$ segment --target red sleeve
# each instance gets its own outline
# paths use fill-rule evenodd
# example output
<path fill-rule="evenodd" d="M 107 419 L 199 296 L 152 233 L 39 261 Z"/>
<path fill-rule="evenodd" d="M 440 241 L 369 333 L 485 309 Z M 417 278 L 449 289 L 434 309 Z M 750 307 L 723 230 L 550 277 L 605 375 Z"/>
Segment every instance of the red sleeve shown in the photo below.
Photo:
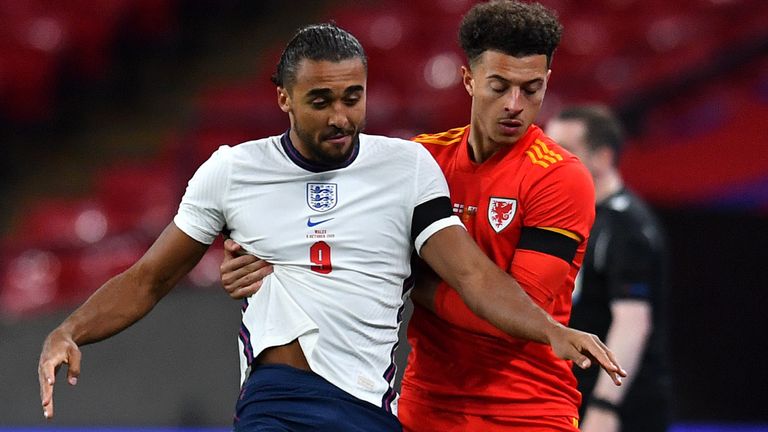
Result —
<path fill-rule="evenodd" d="M 515 255 L 512 264 L 511 274 L 537 304 L 548 312 L 552 312 L 549 307 L 554 299 L 554 287 L 563 286 L 570 270 L 570 263 L 559 258 L 542 252 L 527 250 L 518 250 Z"/>
<path fill-rule="evenodd" d="M 523 185 L 525 210 L 523 223 L 523 227 L 554 228 L 564 230 L 577 235 L 583 241 L 587 239 L 595 217 L 595 203 L 594 186 L 590 175 L 584 166 L 574 159 L 554 166 L 546 174 L 533 179 L 529 185 Z"/>
<path fill-rule="evenodd" d="M 548 312 L 552 312 L 549 307 L 553 299 L 551 295 L 551 286 L 562 286 L 570 268 L 570 264 L 562 259 L 543 253 L 525 250 L 521 250 L 516 252 L 512 267 L 512 276 L 538 305 Z M 442 282 L 438 287 L 435 297 L 435 312 L 442 319 L 452 324 L 470 331 L 486 334 L 490 334 L 504 337 L 504 333 L 485 320 L 474 314 L 463 301 L 457 291 Z"/>

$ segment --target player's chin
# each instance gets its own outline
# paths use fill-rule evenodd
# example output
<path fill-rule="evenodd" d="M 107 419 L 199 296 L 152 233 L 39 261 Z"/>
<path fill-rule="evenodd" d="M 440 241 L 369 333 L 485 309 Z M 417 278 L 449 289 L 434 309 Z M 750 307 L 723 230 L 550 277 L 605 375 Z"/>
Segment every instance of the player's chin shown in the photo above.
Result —
<path fill-rule="evenodd" d="M 498 133 L 493 137 L 493 141 L 504 147 L 511 146 L 515 144 L 523 135 L 519 133 L 509 134 L 502 133 Z"/>
<path fill-rule="evenodd" d="M 332 143 L 324 142 L 323 149 L 323 161 L 330 164 L 343 162 L 348 159 L 350 155 L 352 150 L 352 146 L 351 142 L 343 144 L 337 143 Z"/>

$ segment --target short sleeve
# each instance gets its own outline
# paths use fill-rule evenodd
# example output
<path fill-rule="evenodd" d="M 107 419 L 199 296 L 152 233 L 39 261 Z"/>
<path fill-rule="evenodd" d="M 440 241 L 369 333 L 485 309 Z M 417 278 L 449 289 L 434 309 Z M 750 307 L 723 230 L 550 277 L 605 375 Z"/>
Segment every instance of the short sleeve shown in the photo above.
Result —
<path fill-rule="evenodd" d="M 211 244 L 222 230 L 225 224 L 223 208 L 223 202 L 229 188 L 229 175 L 231 167 L 230 153 L 231 148 L 227 146 L 222 146 L 204 163 L 200 166 L 189 182 L 174 220 L 175 225 L 192 238 L 204 244 Z"/>
<path fill-rule="evenodd" d="M 527 192 L 523 225 L 527 227 L 554 228 L 568 231 L 579 236 L 582 240 L 587 239 L 595 217 L 595 201 L 594 188 L 590 175 L 582 165 L 577 163 L 568 163 L 560 166 L 540 178 Z"/>
<path fill-rule="evenodd" d="M 420 145 L 417 145 L 417 157 L 415 185 L 416 189 L 416 198 L 412 225 L 417 228 L 412 233 L 417 254 L 429 238 L 437 232 L 447 227 L 456 225 L 464 227 L 459 218 L 452 213 L 447 182 L 441 169 L 429 152 Z"/>

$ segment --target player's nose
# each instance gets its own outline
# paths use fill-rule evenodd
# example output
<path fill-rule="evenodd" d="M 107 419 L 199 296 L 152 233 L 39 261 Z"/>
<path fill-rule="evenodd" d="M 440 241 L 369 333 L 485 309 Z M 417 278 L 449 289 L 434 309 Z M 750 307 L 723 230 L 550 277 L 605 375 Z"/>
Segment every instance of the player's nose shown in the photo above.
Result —
<path fill-rule="evenodd" d="M 349 116 L 346 109 L 344 105 L 337 103 L 333 107 L 328 120 L 328 125 L 341 129 L 346 129 L 349 125 Z"/>
<path fill-rule="evenodd" d="M 522 90 L 518 87 L 512 87 L 505 101 L 504 106 L 505 111 L 512 112 L 517 112 L 522 110 Z"/>

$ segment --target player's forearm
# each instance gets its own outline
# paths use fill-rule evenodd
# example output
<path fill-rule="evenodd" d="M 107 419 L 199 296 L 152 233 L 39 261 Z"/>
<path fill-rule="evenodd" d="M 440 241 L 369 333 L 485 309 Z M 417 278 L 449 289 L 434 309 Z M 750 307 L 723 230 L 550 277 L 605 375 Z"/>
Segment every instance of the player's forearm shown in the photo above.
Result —
<path fill-rule="evenodd" d="M 531 299 L 514 279 L 494 265 L 486 268 L 467 280 L 462 282 L 457 286 L 457 290 L 468 307 L 477 315 L 511 336 L 549 344 L 549 334 L 562 326 L 536 304 Z"/>
<path fill-rule="evenodd" d="M 178 282 L 185 274 L 194 267 L 206 251 L 207 246 L 192 239 L 171 223 L 139 261 L 123 273 L 112 278 L 98 290 L 56 330 L 70 336 L 78 345 L 96 342 L 111 336 L 125 329 L 147 314 Z"/>
<path fill-rule="evenodd" d="M 502 270 L 483 253 L 463 228 L 449 227 L 436 232 L 421 249 L 421 256 L 440 277 L 458 292 L 465 304 L 477 315 L 511 336 L 549 344 L 551 334 L 562 327 L 534 302 L 514 279 Z"/>
<path fill-rule="evenodd" d="M 139 320 L 149 312 L 168 290 L 153 286 L 139 277 L 137 269 L 133 268 L 112 278 L 99 289 L 61 324 L 57 330 L 70 335 L 76 344 L 83 345 L 100 341 L 120 332 Z"/>
<path fill-rule="evenodd" d="M 621 387 L 614 386 L 606 376 L 600 375 L 593 392 L 594 397 L 606 400 L 617 405 L 621 403 L 626 393 L 631 387 L 632 381 L 637 375 L 648 338 L 652 329 L 651 310 L 650 306 L 647 302 L 639 300 L 622 300 L 614 302 L 611 308 L 613 317 L 613 321 L 606 337 L 606 344 L 610 346 L 616 357 L 627 372 L 628 376 Z"/>

